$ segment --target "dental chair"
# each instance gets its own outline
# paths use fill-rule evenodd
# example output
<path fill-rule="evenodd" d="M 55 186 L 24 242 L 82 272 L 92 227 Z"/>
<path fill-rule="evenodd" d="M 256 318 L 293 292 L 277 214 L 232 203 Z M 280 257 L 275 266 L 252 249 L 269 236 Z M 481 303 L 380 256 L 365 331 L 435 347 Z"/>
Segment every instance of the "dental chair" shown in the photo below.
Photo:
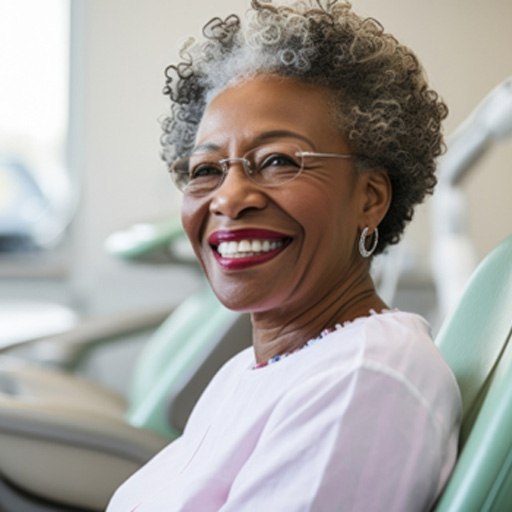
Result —
<path fill-rule="evenodd" d="M 463 410 L 459 457 L 452 475 L 444 492 L 435 508 L 435 512 L 506 512 L 512 510 L 512 281 L 512 235 L 487 256 L 474 273 L 458 305 L 438 334 L 436 342 L 455 375 L 461 390 Z"/>
<path fill-rule="evenodd" d="M 178 364 L 175 360 L 186 359 L 195 326 L 189 326 L 177 343 L 168 337 L 172 330 L 169 325 L 179 326 L 179 307 L 154 343 L 172 354 L 176 357 L 155 357 L 146 370 L 154 386 L 173 398 L 149 415 L 151 389 L 139 389 L 131 407 L 117 397 L 100 391 L 89 383 L 77 382 L 70 375 L 52 373 L 39 381 L 34 368 L 34 387 L 40 392 L 44 381 L 52 398 L 40 399 L 20 391 L 20 382 L 1 371 L 0 429 L 0 510 L 17 512 L 102 511 L 110 495 L 118 484 L 181 430 L 186 413 L 180 411 L 180 396 L 188 386 L 197 391 L 201 386 L 189 376 L 208 372 L 208 357 L 197 363 L 192 356 L 187 364 Z M 512 235 L 487 256 L 474 273 L 458 306 L 445 322 L 435 341 L 453 370 L 461 388 L 463 403 L 463 418 L 459 459 L 446 488 L 435 507 L 436 512 L 508 511 L 512 502 L 512 347 L 509 343 L 512 329 Z M 218 303 L 213 308 L 204 294 L 205 308 L 219 311 L 219 317 L 233 315 L 231 327 L 220 333 L 213 326 L 199 325 L 200 336 L 223 338 L 232 333 L 235 340 L 246 332 L 240 322 L 244 317 L 224 310 Z M 168 369 L 174 365 L 186 368 L 177 375 Z M 25 364 L 15 360 L 12 366 Z M 62 388 L 68 392 L 62 397 Z"/>
<path fill-rule="evenodd" d="M 146 343 L 135 370 L 131 392 L 126 399 L 63 369 L 76 367 L 84 354 L 137 328 L 146 329 L 161 318 L 159 312 L 140 321 L 119 325 L 117 331 L 110 326 L 86 326 L 84 336 L 80 329 L 38 342 L 53 354 L 59 354 L 59 368 L 49 368 L 22 358 L 0 355 L 0 511 L 14 512 L 73 511 L 103 511 L 113 492 L 123 481 L 169 442 L 180 434 L 195 402 L 218 368 L 230 357 L 251 343 L 251 325 L 248 317 L 225 309 L 206 286 L 178 306 L 158 328 Z M 165 223 L 118 234 L 109 243 L 109 250 L 124 259 L 165 262 L 172 258 L 168 249 L 182 234 L 177 223 Z"/>

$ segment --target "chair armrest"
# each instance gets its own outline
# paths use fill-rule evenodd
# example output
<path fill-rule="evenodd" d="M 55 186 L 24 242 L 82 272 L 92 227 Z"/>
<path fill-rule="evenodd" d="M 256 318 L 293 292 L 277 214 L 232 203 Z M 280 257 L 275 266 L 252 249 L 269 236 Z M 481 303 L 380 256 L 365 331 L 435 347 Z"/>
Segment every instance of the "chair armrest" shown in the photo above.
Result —
<path fill-rule="evenodd" d="M 74 408 L 68 404 L 52 404 L 41 402 L 25 402 L 0 394 L 0 473 L 10 482 L 22 490 L 39 498 L 70 506 L 100 511 L 105 509 L 109 499 L 117 487 L 131 474 L 168 443 L 167 439 L 153 432 L 128 426 L 123 419 L 104 415 L 87 410 L 81 410 L 78 402 Z"/>
<path fill-rule="evenodd" d="M 39 338 L 33 338 L 22 340 L 7 346 L 0 347 L 0 353 L 19 353 L 21 348 L 24 357 L 31 360 L 72 370 L 76 368 L 86 355 L 97 347 L 109 343 L 122 341 L 126 336 L 141 333 L 152 330 L 162 323 L 171 314 L 172 308 L 168 307 L 141 313 L 126 313 L 100 318 L 82 320 L 78 326 L 56 335 Z"/>
<path fill-rule="evenodd" d="M 171 263 L 184 264 L 198 267 L 196 259 L 184 234 L 179 217 L 164 221 L 137 223 L 129 228 L 112 233 L 105 241 L 105 248 L 111 255 L 124 260 L 156 264 L 167 264 Z"/>

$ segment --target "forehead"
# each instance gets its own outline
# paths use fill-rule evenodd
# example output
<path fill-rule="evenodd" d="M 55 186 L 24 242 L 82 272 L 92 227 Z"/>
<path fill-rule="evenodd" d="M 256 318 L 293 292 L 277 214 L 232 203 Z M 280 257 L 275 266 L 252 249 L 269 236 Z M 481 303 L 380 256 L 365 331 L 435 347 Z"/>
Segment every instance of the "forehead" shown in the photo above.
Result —
<path fill-rule="evenodd" d="M 218 93 L 209 103 L 198 128 L 195 145 L 206 144 L 213 144 L 223 147 L 234 145 L 249 144 L 261 134 L 266 132 L 283 131 L 293 132 L 311 141 L 313 148 L 319 145 L 325 149 L 334 145 L 339 149 L 343 145 L 347 146 L 335 122 L 335 115 L 333 111 L 333 100 L 331 92 L 323 87 L 309 84 L 295 79 L 270 75 L 258 75 L 229 86 Z"/>

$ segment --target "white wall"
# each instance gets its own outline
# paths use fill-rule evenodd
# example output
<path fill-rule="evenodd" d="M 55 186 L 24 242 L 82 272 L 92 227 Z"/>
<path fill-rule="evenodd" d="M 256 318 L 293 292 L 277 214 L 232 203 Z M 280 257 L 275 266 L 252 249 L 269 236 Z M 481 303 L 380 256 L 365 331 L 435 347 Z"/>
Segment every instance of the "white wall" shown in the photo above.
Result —
<path fill-rule="evenodd" d="M 178 211 L 180 200 L 171 183 L 159 158 L 159 128 L 157 120 L 168 106 L 161 92 L 163 85 L 163 70 L 167 64 L 175 61 L 179 44 L 190 34 L 198 35 L 204 22 L 214 15 L 224 16 L 232 12 L 242 12 L 249 3 L 238 0 L 189 0 L 185 2 L 172 0 L 88 0 L 83 2 L 84 56 L 83 126 L 81 132 L 83 159 L 78 166 L 82 174 L 83 186 L 81 208 L 75 226 L 76 248 L 73 253 L 74 285 L 83 298 L 95 305 L 115 301 L 137 304 L 141 300 L 163 301 L 182 296 L 195 286 L 195 281 L 175 272 L 126 268 L 103 254 L 103 241 L 109 233 L 137 221 L 168 216 Z M 377 18 L 400 39 L 415 50 L 425 65 L 432 82 L 450 106 L 451 114 L 446 126 L 449 133 L 460 122 L 489 90 L 512 73 L 510 53 L 512 49 L 512 3 L 508 0 L 491 0 L 485 3 L 471 0 L 356 0 L 352 3 L 357 11 Z M 472 232 L 481 255 L 511 231 L 512 140 L 503 144 L 482 161 L 465 186 L 470 200 Z M 424 255 L 428 250 L 428 223 L 425 211 L 421 211 L 412 227 L 410 237 Z"/>

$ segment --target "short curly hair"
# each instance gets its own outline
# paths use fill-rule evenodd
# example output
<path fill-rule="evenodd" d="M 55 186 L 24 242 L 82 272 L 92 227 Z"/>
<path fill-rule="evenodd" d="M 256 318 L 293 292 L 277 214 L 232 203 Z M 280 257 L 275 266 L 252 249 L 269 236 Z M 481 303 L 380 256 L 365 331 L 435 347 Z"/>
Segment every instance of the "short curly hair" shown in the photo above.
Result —
<path fill-rule="evenodd" d="M 360 17 L 352 11 L 350 3 L 342 0 L 317 0 L 299 1 L 290 5 L 275 5 L 269 0 L 252 0 L 245 28 L 237 15 L 230 15 L 226 19 L 214 18 L 203 27 L 203 42 L 188 41 L 180 51 L 181 62 L 167 67 L 164 93 L 171 98 L 171 110 L 162 123 L 162 157 L 169 163 L 191 150 L 199 123 L 209 100 L 213 95 L 233 81 L 259 73 L 266 73 L 296 78 L 306 82 L 327 87 L 333 94 L 336 121 L 354 153 L 365 156 L 358 166 L 385 168 L 393 186 L 391 206 L 379 227 L 380 238 L 375 254 L 383 251 L 387 246 L 398 242 L 407 222 L 412 219 L 415 205 L 431 194 L 436 183 L 435 160 L 444 150 L 441 123 L 449 111 L 436 92 L 429 88 L 423 69 L 412 51 L 400 43 L 374 19 Z"/>

